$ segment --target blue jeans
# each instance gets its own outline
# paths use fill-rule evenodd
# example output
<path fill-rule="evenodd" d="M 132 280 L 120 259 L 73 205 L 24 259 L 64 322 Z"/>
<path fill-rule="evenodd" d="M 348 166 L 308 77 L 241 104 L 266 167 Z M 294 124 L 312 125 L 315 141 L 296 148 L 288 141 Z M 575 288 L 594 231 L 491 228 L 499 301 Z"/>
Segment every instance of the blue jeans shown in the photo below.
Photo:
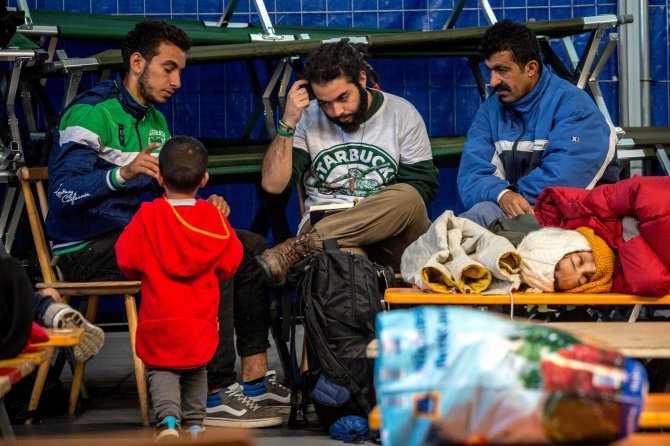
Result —
<path fill-rule="evenodd" d="M 270 347 L 268 339 L 270 319 L 269 310 L 268 289 L 265 281 L 259 279 L 260 275 L 259 266 L 253 257 L 261 254 L 267 247 L 265 238 L 254 233 L 241 230 L 235 230 L 244 248 L 242 263 L 233 278 L 221 282 L 220 290 L 221 296 L 219 307 L 219 344 L 213 357 L 207 366 L 208 389 L 214 389 L 228 386 L 238 380 L 234 369 L 236 360 L 234 333 L 237 333 L 237 353 L 241 356 L 248 356 L 264 352 Z M 114 246 L 121 232 L 115 230 L 98 239 L 82 250 L 60 256 L 58 260 L 58 266 L 67 280 L 76 281 L 127 280 L 117 265 Z"/>
<path fill-rule="evenodd" d="M 498 218 L 506 218 L 506 216 L 500 207 L 496 203 L 488 201 L 482 202 L 475 205 L 468 210 L 457 216 L 465 219 L 466 218 L 477 223 L 482 227 L 486 228 Z"/>
<path fill-rule="evenodd" d="M 37 292 L 35 292 L 34 295 L 35 302 L 34 321 L 41 325 L 46 325 L 45 321 L 43 320 L 47 307 L 55 303 L 53 299 L 49 296 L 42 296 Z"/>

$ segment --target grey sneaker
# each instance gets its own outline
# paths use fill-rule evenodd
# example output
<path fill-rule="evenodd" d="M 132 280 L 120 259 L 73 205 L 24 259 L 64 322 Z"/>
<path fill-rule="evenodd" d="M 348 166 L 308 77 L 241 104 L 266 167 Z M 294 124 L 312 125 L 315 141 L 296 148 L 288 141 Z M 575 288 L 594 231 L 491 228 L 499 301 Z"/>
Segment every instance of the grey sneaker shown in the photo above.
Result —
<path fill-rule="evenodd" d="M 244 395 L 256 403 L 262 406 L 267 406 L 276 407 L 283 413 L 290 413 L 291 407 L 291 391 L 276 380 L 276 372 L 273 370 L 266 372 L 265 378 L 262 382 L 253 385 L 244 383 L 241 383 Z"/>
<path fill-rule="evenodd" d="M 243 387 L 238 383 L 234 384 L 214 394 L 208 394 L 207 398 L 206 417 L 203 424 L 209 426 L 251 428 L 277 426 L 283 424 L 283 419 L 282 415 L 276 407 L 262 406 L 254 402 L 243 394 Z"/>
<path fill-rule="evenodd" d="M 86 361 L 99 352 L 103 345 L 105 336 L 103 330 L 87 321 L 81 313 L 68 306 L 61 309 L 54 315 L 52 324 L 54 328 L 60 329 L 77 328 L 84 328 L 84 336 L 81 342 L 73 347 L 74 356 L 77 361 Z"/>

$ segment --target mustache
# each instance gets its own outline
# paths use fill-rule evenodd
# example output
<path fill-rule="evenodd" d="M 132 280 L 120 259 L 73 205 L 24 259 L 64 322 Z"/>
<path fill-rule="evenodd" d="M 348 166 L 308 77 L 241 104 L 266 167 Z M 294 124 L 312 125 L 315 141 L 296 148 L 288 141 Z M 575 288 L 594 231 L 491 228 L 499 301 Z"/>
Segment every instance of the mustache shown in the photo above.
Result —
<path fill-rule="evenodd" d="M 493 88 L 493 93 L 496 93 L 500 91 L 510 91 L 509 87 L 505 84 L 501 82 L 500 84 Z"/>

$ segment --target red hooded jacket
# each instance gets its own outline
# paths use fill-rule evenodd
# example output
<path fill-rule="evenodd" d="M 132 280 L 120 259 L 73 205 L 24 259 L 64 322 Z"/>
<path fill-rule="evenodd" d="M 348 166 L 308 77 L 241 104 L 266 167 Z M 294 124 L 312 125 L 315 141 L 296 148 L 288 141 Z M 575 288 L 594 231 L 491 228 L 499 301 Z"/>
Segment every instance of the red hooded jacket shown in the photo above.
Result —
<path fill-rule="evenodd" d="M 196 200 L 194 205 L 173 205 L 164 197 L 143 204 L 119 238 L 116 244 L 117 261 L 122 272 L 132 279 L 140 279 L 142 296 L 136 340 L 137 355 L 150 367 L 171 368 L 192 368 L 204 365 L 212 358 L 218 343 L 218 327 L 219 281 L 231 277 L 239 266 L 243 254 L 242 245 L 223 214 L 212 204 L 203 200 Z"/>
<path fill-rule="evenodd" d="M 612 292 L 627 293 L 650 296 L 662 296 L 670 293 L 670 177 L 636 177 L 613 184 L 599 186 L 591 190 L 562 187 L 548 187 L 539 196 L 534 209 L 535 215 L 542 226 L 556 226 L 567 229 L 574 229 L 581 226 L 589 227 L 614 250 L 620 265 L 615 272 Z M 639 221 L 639 235 L 625 239 L 622 222 L 624 217 L 632 217 Z"/>

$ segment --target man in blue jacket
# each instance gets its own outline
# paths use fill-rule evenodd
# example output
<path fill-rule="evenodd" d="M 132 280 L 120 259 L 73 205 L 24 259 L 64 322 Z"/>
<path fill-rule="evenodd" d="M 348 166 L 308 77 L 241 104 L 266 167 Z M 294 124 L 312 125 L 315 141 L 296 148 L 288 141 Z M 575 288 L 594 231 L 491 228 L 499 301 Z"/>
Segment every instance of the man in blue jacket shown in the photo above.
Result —
<path fill-rule="evenodd" d="M 461 215 L 486 227 L 498 217 L 513 218 L 520 215 L 533 215 L 533 206 L 537 197 L 546 186 L 568 186 L 590 189 L 599 184 L 618 182 L 619 167 L 616 152 L 616 136 L 613 126 L 607 121 L 591 98 L 581 89 L 549 72 L 541 62 L 540 49 L 533 31 L 523 25 L 505 19 L 489 28 L 481 42 L 479 51 L 491 73 L 490 83 L 495 93 L 482 104 L 468 132 L 458 173 L 457 181 L 460 198 L 468 211 Z"/>

